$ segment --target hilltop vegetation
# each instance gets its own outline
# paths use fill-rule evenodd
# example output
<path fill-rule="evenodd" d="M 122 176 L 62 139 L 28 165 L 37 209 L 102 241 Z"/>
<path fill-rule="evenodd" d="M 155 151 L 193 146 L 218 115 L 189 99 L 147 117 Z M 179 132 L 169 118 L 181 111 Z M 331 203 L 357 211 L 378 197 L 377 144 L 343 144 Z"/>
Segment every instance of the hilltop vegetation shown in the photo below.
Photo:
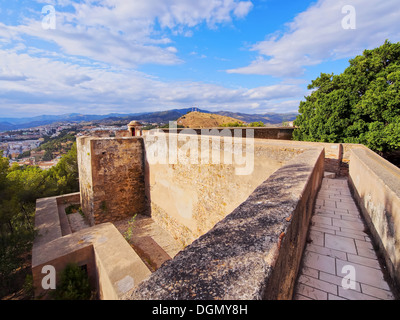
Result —
<path fill-rule="evenodd" d="M 383 155 L 400 149 L 400 43 L 393 44 L 386 40 L 384 45 L 372 50 L 365 50 L 362 55 L 350 60 L 350 65 L 341 75 L 327 74 L 323 73 L 308 86 L 308 90 L 316 90 L 306 97 L 306 101 L 302 101 L 299 108 L 299 115 L 294 123 L 297 127 L 294 132 L 294 139 L 306 141 L 318 141 L 336 143 L 360 143 Z"/>
<path fill-rule="evenodd" d="M 218 114 L 204 113 L 196 111 L 197 112 L 191 112 L 181 117 L 177 121 L 177 126 L 183 128 L 201 128 L 224 127 L 265 127 L 264 123 L 261 121 L 257 121 L 249 123 L 245 123 L 244 121 L 234 118 L 220 115 Z"/>
<path fill-rule="evenodd" d="M 191 112 L 181 117 L 177 120 L 177 124 L 182 126 L 186 128 L 200 128 L 221 127 L 228 124 L 235 124 L 233 123 L 243 124 L 243 121 L 233 118 L 225 116 L 217 115 L 218 114 L 205 113 L 194 111 L 196 112 Z"/>

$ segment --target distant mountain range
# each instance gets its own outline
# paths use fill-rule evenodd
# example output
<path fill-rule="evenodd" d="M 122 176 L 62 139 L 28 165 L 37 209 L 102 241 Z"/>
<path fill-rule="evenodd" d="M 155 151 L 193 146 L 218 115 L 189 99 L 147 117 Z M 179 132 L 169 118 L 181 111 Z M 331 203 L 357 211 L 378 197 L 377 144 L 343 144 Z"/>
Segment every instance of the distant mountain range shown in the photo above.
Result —
<path fill-rule="evenodd" d="M 122 114 L 116 113 L 112 113 L 105 115 L 90 115 L 74 113 L 59 115 L 44 115 L 32 117 L 16 118 L 0 118 L 0 132 L 11 130 L 24 129 L 55 123 L 71 122 L 76 123 L 87 121 L 97 121 L 104 123 L 115 121 L 121 121 L 126 120 L 128 122 L 132 120 L 136 120 L 154 123 L 166 123 L 169 121 L 174 121 L 192 110 L 192 108 L 187 108 L 183 109 L 175 109 L 164 111 L 141 113 Z M 265 124 L 269 124 L 274 125 L 279 124 L 285 121 L 291 121 L 295 119 L 298 113 L 276 113 L 254 114 L 249 114 L 224 111 L 220 111 L 218 112 L 212 112 L 212 113 L 234 118 L 239 119 L 248 123 L 261 121 Z M 210 111 L 197 109 L 197 111 L 205 113 L 211 113 Z"/>

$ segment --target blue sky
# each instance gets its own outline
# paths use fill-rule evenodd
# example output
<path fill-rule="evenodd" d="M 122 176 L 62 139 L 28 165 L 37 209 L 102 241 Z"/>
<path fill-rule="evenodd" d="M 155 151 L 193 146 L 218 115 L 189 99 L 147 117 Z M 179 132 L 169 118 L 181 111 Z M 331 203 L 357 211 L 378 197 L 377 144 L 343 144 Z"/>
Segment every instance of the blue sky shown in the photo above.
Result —
<path fill-rule="evenodd" d="M 346 68 L 349 60 L 363 51 L 382 45 L 386 38 L 395 43 L 400 40 L 400 7 L 397 0 L 322 0 L 316 1 L 240 0 L 35 0 L 0 0 L 0 117 L 21 117 L 45 114 L 59 114 L 75 112 L 88 114 L 127 113 L 155 111 L 195 106 L 212 111 L 220 110 L 251 113 L 280 112 L 297 112 L 300 101 L 308 94 L 307 85 L 322 72 L 339 74 Z M 54 15 L 49 11 L 41 12 L 44 6 L 53 6 Z"/>

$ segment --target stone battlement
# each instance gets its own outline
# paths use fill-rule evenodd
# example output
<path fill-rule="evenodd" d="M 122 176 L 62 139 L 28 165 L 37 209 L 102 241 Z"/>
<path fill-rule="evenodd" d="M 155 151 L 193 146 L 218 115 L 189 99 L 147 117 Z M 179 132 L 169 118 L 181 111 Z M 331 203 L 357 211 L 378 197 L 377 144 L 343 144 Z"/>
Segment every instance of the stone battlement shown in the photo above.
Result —
<path fill-rule="evenodd" d="M 124 298 L 135 299 L 291 299 L 317 194 L 327 170 L 334 175 L 348 174 L 356 198 L 373 231 L 374 237 L 384 257 L 394 283 L 399 283 L 399 250 L 395 245 L 398 240 L 398 216 L 400 212 L 397 180 L 389 177 L 400 176 L 399 170 L 362 145 L 301 142 L 277 139 L 263 139 L 247 128 L 220 128 L 206 135 L 199 135 L 196 130 L 188 130 L 144 132 L 143 136 L 127 137 L 81 137 L 77 140 L 80 181 L 80 201 L 84 212 L 93 227 L 98 228 L 105 222 L 114 222 L 136 214 L 149 216 L 161 227 L 182 244 L 183 250 L 153 273 L 142 278 Z M 57 232 L 52 241 L 74 236 Z M 118 264 L 119 249 L 114 249 L 115 269 Z M 62 253 L 53 252 L 52 261 Z M 115 236 L 116 241 L 125 241 L 122 236 Z M 368 179 L 380 182 L 371 184 Z M 39 200 L 37 210 L 41 210 Z"/>

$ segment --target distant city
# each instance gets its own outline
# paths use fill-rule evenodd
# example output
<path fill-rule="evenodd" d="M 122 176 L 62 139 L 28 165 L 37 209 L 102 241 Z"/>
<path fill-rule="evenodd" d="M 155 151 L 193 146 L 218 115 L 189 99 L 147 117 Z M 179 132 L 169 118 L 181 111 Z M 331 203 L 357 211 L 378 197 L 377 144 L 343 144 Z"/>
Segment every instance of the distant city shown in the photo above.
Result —
<path fill-rule="evenodd" d="M 20 165 L 36 165 L 43 169 L 47 169 L 57 164 L 60 158 L 70 150 L 77 136 L 87 135 L 99 130 L 114 131 L 123 130 L 127 129 L 126 125 L 118 126 L 108 126 L 91 123 L 68 123 L 60 125 L 59 123 L 39 126 L 38 127 L 9 131 L 0 133 L 0 149 L 3 153 L 3 157 L 8 157 L 10 164 L 17 163 Z M 51 156 L 46 158 L 46 148 L 41 149 L 40 146 L 49 141 L 57 141 L 57 137 L 66 137 L 66 139 L 58 141 L 60 147 L 57 151 L 50 152 Z"/>

